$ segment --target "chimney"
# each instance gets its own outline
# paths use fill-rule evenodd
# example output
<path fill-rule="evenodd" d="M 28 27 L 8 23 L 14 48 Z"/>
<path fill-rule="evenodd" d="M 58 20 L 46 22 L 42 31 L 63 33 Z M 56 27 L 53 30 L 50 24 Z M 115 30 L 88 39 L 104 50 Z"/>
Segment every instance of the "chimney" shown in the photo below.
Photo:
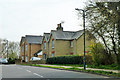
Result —
<path fill-rule="evenodd" d="M 56 27 L 57 31 L 63 31 L 63 27 L 61 26 L 61 22 L 60 24 L 57 24 L 57 29 Z"/>

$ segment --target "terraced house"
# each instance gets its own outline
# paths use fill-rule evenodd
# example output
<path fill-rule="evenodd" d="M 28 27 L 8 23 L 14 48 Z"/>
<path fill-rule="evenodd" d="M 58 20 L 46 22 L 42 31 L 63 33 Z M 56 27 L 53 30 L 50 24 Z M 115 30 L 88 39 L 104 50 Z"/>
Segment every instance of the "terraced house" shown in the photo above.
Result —
<path fill-rule="evenodd" d="M 43 36 L 27 35 L 26 36 L 21 38 L 20 44 L 21 50 L 21 60 L 27 62 L 29 62 L 31 58 L 35 56 L 35 53 L 42 51 L 42 44 L 41 46 L 42 42 Z"/>
<path fill-rule="evenodd" d="M 57 30 L 51 30 L 50 35 L 49 41 L 46 43 L 50 46 L 48 46 L 48 50 L 46 51 L 46 55 L 48 55 L 50 57 L 58 56 L 69 55 L 76 55 L 83 54 L 84 52 L 84 45 L 83 41 L 84 43 L 83 36 L 83 30 L 75 31 L 63 31 L 63 26 L 62 28 L 61 24 L 58 24 L 57 28 L 55 29 Z M 86 31 L 86 44 L 85 48 L 86 46 L 86 51 L 89 51 L 89 45 L 91 44 L 91 40 L 88 39 L 88 35 Z M 45 43 L 45 41 L 43 46 L 44 48 Z M 92 41 L 94 41 L 93 38 Z"/>

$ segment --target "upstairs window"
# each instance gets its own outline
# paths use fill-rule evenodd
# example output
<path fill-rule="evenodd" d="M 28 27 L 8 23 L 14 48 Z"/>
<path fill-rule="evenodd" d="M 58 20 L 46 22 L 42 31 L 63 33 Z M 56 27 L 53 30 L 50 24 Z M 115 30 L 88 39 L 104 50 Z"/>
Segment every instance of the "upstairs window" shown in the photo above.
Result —
<path fill-rule="evenodd" d="M 26 43 L 26 52 L 28 49 L 28 45 Z"/>
<path fill-rule="evenodd" d="M 54 38 L 52 41 L 52 48 L 54 48 Z"/>
<path fill-rule="evenodd" d="M 70 41 L 70 45 L 72 49 L 73 47 L 73 41 Z"/>
<path fill-rule="evenodd" d="M 44 42 L 44 49 L 46 49 L 46 42 Z"/>

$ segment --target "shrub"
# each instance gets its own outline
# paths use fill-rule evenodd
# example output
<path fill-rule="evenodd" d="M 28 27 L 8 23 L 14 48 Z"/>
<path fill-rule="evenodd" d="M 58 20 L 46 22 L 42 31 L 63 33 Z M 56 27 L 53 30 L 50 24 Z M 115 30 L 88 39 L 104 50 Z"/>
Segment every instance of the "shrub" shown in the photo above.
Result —
<path fill-rule="evenodd" d="M 103 45 L 100 43 L 92 43 L 94 44 L 90 45 L 91 51 L 90 51 L 93 57 L 93 60 L 96 66 L 103 65 L 107 65 L 115 63 L 114 62 L 114 60 L 111 54 L 108 54 L 106 50 L 105 50 Z"/>
<path fill-rule="evenodd" d="M 49 64 L 83 64 L 83 61 L 82 56 L 61 56 L 57 57 L 47 58 L 46 63 Z"/>

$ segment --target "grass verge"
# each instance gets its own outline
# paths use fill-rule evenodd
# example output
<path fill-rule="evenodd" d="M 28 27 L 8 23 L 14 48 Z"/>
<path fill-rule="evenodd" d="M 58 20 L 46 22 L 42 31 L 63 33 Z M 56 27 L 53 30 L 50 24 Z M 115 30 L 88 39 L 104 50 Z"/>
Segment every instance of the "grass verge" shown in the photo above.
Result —
<path fill-rule="evenodd" d="M 45 65 L 33 64 L 20 64 L 23 65 L 34 66 L 38 67 L 42 67 L 51 68 L 60 69 L 69 70 L 76 71 L 85 72 L 99 74 L 113 77 L 119 77 L 120 79 L 120 73 L 116 73 L 109 71 L 101 71 L 87 70 L 82 69 L 72 66 L 74 67 L 68 68 L 57 66 L 49 66 Z"/>
<path fill-rule="evenodd" d="M 87 68 L 91 68 L 102 69 L 107 69 L 114 70 L 118 70 L 118 65 L 117 64 L 114 64 L 110 65 L 98 65 L 100 66 L 92 65 L 87 65 L 86 64 Z M 55 65 L 66 66 L 79 67 L 83 67 L 85 65 L 81 64 L 83 65 L 79 64 L 52 64 L 50 65 Z"/>

